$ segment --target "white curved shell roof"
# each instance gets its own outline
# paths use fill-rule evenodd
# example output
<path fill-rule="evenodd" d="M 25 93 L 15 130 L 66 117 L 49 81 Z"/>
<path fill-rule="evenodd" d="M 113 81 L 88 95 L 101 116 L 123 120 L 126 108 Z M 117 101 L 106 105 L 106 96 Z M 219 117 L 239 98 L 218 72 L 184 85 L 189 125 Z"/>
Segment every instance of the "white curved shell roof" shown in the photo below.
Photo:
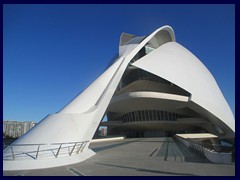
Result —
<path fill-rule="evenodd" d="M 133 63 L 133 65 L 152 73 L 169 81 L 173 83 L 191 93 L 191 100 L 205 109 L 217 117 L 221 120 L 235 132 L 235 121 L 232 112 L 218 86 L 214 78 L 205 66 L 201 62 L 200 60 L 185 48 L 176 42 L 168 42 L 155 50 L 146 56 Z"/>

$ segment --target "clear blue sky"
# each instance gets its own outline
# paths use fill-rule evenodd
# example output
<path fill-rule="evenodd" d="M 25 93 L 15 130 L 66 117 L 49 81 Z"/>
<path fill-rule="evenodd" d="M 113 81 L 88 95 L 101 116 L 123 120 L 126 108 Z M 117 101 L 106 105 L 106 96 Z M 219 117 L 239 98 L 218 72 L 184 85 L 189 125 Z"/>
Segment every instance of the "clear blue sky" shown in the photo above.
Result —
<path fill-rule="evenodd" d="M 119 38 L 121 33 L 125 32 L 137 35 L 146 35 L 158 28 L 164 25 L 169 25 L 173 27 L 177 41 L 188 49 L 200 59 L 212 73 L 232 110 L 235 114 L 235 12 L 234 5 L 145 5 L 33 5 L 4 5 L 3 10 L 3 120 L 33 121 L 38 122 L 47 115 L 58 111 L 71 100 L 92 81 L 103 72 L 111 59 L 115 55 L 118 50 Z"/>

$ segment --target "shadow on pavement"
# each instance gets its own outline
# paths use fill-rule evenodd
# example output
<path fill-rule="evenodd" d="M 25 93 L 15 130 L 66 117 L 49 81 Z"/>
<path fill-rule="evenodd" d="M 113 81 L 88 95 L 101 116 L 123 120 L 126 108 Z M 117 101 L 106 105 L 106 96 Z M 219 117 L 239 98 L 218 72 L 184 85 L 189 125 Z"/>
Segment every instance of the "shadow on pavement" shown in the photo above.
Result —
<path fill-rule="evenodd" d="M 98 152 L 106 150 L 117 147 L 131 143 L 138 142 L 142 139 L 138 139 L 140 140 L 136 140 L 124 142 L 116 144 L 108 145 L 100 147 L 92 148 L 91 148 L 94 152 Z"/>
<path fill-rule="evenodd" d="M 94 163 L 96 164 L 108 166 L 113 167 L 123 168 L 136 170 L 137 171 L 148 172 L 160 174 L 164 174 L 175 175 L 190 176 L 195 176 L 197 175 L 186 173 L 171 172 L 165 171 L 154 170 L 150 169 L 140 168 L 129 167 L 125 166 L 115 165 L 100 163 Z"/>

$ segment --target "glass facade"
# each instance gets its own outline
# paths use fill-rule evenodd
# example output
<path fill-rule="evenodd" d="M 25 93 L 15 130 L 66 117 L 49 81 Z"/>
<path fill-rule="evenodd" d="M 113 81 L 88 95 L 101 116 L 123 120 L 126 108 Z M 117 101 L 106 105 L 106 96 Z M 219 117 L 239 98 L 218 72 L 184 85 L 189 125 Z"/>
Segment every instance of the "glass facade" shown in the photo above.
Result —
<path fill-rule="evenodd" d="M 154 50 L 156 49 L 152 47 L 151 47 L 148 45 L 145 46 L 141 49 L 140 50 L 133 58 L 131 61 L 131 63 L 133 63 L 146 55 L 150 53 Z"/>
<path fill-rule="evenodd" d="M 140 110 L 142 111 L 138 111 L 130 112 L 122 116 L 122 117 L 119 119 L 123 121 L 123 123 L 135 122 L 148 121 L 175 121 L 179 118 L 187 117 L 187 116 L 170 112 L 157 110 Z"/>
<path fill-rule="evenodd" d="M 135 81 L 140 80 L 144 80 L 156 82 L 163 84 L 169 85 L 173 85 L 170 82 L 161 78 L 146 71 L 144 71 L 140 69 L 137 69 L 133 70 L 127 74 L 127 76 L 123 78 L 121 87 L 123 88 L 128 85 Z"/>

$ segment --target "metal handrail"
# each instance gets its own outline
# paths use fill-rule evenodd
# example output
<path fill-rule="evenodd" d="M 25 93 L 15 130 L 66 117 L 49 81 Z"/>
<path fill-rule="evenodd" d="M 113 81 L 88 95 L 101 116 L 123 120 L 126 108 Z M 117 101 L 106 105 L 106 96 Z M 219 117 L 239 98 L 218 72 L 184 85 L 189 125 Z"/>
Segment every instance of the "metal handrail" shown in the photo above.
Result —
<path fill-rule="evenodd" d="M 231 152 L 233 148 L 231 147 L 221 146 L 223 145 L 217 144 L 213 144 L 201 142 L 191 141 L 193 140 L 188 140 L 188 142 L 194 146 L 196 146 L 210 150 L 217 152 L 223 152 L 227 151 Z"/>
<path fill-rule="evenodd" d="M 88 141 L 76 142 L 58 143 L 52 143 L 46 144 L 48 143 L 42 144 L 15 144 L 9 145 L 11 152 L 4 156 L 3 155 L 3 160 L 15 160 L 19 158 L 22 158 L 22 155 L 28 155 L 26 156 L 33 158 L 31 159 L 37 160 L 39 156 L 42 152 L 52 152 L 53 156 L 53 157 L 58 158 L 60 154 L 60 150 L 62 150 L 68 148 L 68 153 L 62 153 L 62 155 L 68 154 L 68 156 L 72 156 L 72 155 L 76 149 L 76 154 L 79 154 L 79 152 L 83 152 L 84 149 L 88 142 L 90 142 L 89 139 Z M 22 147 L 29 146 L 37 146 L 37 149 L 35 150 L 26 152 L 22 151 L 14 151 L 14 148 L 12 147 Z M 45 145 L 59 145 L 59 147 L 40 150 L 40 146 L 41 147 Z M 54 150 L 58 150 L 57 151 L 55 155 Z M 63 148 L 63 145 L 67 145 L 69 146 L 64 146 Z M 34 153 L 34 155 L 30 155 L 33 153 Z M 48 156 L 46 157 L 50 157 L 52 156 Z M 72 150 L 71 148 L 72 146 Z"/>

